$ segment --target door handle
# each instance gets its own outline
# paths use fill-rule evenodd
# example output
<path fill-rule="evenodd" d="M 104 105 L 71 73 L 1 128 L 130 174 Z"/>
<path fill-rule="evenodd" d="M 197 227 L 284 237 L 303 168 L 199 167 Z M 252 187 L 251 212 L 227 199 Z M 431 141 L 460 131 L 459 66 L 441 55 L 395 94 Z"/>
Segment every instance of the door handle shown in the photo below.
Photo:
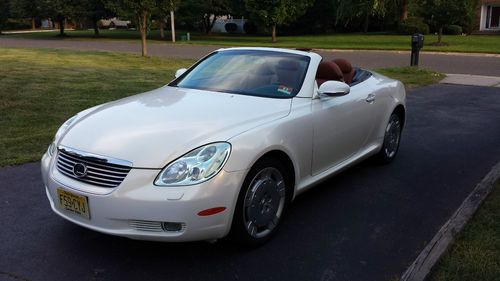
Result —
<path fill-rule="evenodd" d="M 366 102 L 371 103 L 373 103 L 375 100 L 375 95 L 373 94 L 369 94 L 366 99 Z"/>

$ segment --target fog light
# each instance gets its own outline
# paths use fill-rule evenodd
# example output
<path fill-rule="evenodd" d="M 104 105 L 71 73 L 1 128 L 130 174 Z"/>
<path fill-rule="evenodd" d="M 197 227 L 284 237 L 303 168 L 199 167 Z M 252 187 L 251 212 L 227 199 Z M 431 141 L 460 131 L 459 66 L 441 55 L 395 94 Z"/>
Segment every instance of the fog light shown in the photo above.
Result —
<path fill-rule="evenodd" d="M 168 222 L 162 222 L 162 229 L 165 231 L 173 232 L 177 232 L 182 230 L 182 223 Z"/>

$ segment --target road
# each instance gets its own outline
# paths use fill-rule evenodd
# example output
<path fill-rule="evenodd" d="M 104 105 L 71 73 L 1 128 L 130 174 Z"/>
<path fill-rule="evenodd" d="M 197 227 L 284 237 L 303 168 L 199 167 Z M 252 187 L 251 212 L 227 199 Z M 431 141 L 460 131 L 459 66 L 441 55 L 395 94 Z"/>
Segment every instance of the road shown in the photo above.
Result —
<path fill-rule="evenodd" d="M 72 224 L 52 213 L 45 195 L 38 163 L 34 163 L 0 169 L 0 280 L 236 280 L 316 280 L 320 281 L 353 280 L 396 280 L 477 184 L 500 159 L 500 89 L 467 86 L 435 85 L 414 90 L 408 94 L 408 118 L 398 158 L 390 165 L 378 165 L 370 159 L 327 181 L 297 198 L 283 222 L 282 228 L 271 242 L 255 250 L 237 249 L 228 244 L 200 242 L 179 244 L 136 241 L 97 233 Z"/>
<path fill-rule="evenodd" d="M 420 66 L 444 73 L 481 75 L 490 76 L 500 76 L 500 55 L 449 54 L 421 53 Z M 139 43 L 124 41 L 119 42 L 115 41 L 77 40 L 56 40 L 20 39 L 16 38 L 0 37 L 0 47 L 17 47 L 71 49 L 126 52 L 140 54 L 141 51 Z M 334 50 L 336 51 L 317 51 L 326 59 L 330 59 L 342 57 L 349 60 L 355 65 L 366 68 L 373 68 L 403 66 L 409 65 L 410 57 L 409 52 L 402 51 L 398 52 L 390 51 L 366 51 L 362 50 L 358 51 Z M 155 56 L 177 58 L 185 58 L 198 59 L 212 51 L 223 47 L 221 46 L 172 44 L 162 43 L 152 43 L 148 45 L 150 55 Z"/>

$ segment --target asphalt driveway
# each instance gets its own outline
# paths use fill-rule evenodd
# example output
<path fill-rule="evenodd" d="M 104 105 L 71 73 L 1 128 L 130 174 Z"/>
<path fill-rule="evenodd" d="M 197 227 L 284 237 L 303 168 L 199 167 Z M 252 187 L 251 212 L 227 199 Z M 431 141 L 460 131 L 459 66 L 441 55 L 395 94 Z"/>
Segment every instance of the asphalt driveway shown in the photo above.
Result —
<path fill-rule="evenodd" d="M 278 234 L 269 244 L 254 250 L 235 249 L 225 244 L 211 244 L 204 242 L 176 244 L 135 241 L 96 233 L 74 225 L 53 214 L 46 199 L 37 163 L 0 169 L 0 280 L 322 280 L 396 280 L 481 179 L 500 158 L 500 89 L 467 86 L 435 85 L 414 90 L 408 96 L 408 118 L 399 155 L 395 162 L 386 166 L 366 161 L 318 186 L 295 200 Z"/>
<path fill-rule="evenodd" d="M 500 77 L 500 55 L 476 54 L 464 54 L 426 53 L 421 53 L 420 66 L 444 73 L 463 74 L 494 76 Z M 55 40 L 27 39 L 0 37 L 0 47 L 43 48 L 67 49 L 90 50 L 120 52 L 140 54 L 141 51 L 139 42 L 129 42 L 125 41 L 119 42 L 113 41 L 81 40 Z M 410 60 L 410 52 L 406 51 L 380 51 L 358 50 L 334 50 L 332 51 L 318 51 L 318 53 L 328 60 L 341 57 L 350 61 L 355 65 L 368 69 L 387 67 L 409 66 Z M 155 56 L 171 58 L 181 58 L 198 59 L 217 49 L 228 47 L 226 46 L 193 45 L 160 43 L 155 43 L 149 42 L 148 49 L 150 55 Z"/>

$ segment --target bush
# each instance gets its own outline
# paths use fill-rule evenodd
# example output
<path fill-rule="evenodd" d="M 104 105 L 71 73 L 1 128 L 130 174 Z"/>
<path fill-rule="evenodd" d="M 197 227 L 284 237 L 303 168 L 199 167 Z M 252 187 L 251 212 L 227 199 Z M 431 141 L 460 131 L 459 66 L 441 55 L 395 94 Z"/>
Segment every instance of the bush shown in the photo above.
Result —
<path fill-rule="evenodd" d="M 408 18 L 407 20 L 399 24 L 398 29 L 398 33 L 403 34 L 411 35 L 417 33 L 425 34 L 429 34 L 429 27 L 426 23 L 425 24 L 421 18 Z"/>
<path fill-rule="evenodd" d="M 444 28 L 443 32 L 448 35 L 461 35 L 463 31 L 462 27 L 457 25 L 449 25 Z"/>
<path fill-rule="evenodd" d="M 236 23 L 227 23 L 226 22 L 225 27 L 226 32 L 230 33 L 234 33 L 236 31 L 238 27 Z"/>
<path fill-rule="evenodd" d="M 256 34 L 257 32 L 257 26 L 252 22 L 246 21 L 243 27 L 245 33 L 248 34 Z"/>
<path fill-rule="evenodd" d="M 5 24 L 5 29 L 8 30 L 16 30 L 27 29 L 31 29 L 31 21 L 28 19 L 8 19 L 6 23 Z"/>

